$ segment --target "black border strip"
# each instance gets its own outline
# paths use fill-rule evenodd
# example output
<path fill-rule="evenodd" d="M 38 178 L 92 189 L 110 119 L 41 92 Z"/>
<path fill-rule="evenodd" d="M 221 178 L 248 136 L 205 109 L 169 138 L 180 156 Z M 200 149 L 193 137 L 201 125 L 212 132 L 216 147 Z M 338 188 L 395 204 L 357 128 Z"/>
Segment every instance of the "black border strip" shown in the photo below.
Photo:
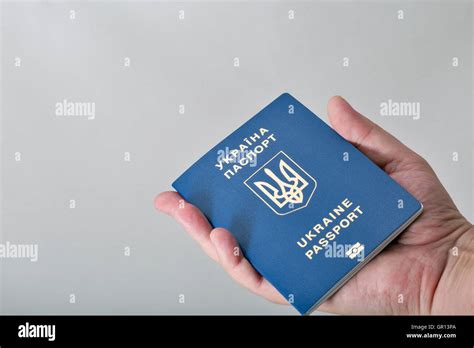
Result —
<path fill-rule="evenodd" d="M 147 344 L 151 343 L 223 344 L 308 344 L 394 344 L 435 345 L 440 344 L 474 346 L 474 316 L 284 316 L 0 316 L 0 344 L 2 348 L 18 344 L 22 345 L 93 344 Z M 18 336 L 20 326 L 28 323 L 38 325 L 55 325 L 55 340 L 51 342 L 46 338 L 22 338 Z M 408 338 L 406 334 L 455 334 L 456 337 L 435 338 L 431 337 L 415 338 Z M 413 326 L 426 328 L 422 330 Z"/>

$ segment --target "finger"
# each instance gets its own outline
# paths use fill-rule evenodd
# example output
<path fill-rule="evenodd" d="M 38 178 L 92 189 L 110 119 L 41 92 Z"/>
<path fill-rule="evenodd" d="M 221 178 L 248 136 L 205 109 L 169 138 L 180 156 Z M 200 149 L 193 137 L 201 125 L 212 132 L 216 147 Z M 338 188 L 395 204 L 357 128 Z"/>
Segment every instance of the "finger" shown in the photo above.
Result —
<path fill-rule="evenodd" d="M 215 247 L 218 257 L 220 263 L 233 279 L 243 286 L 255 293 L 275 303 L 286 304 L 288 303 L 282 295 L 265 279 L 256 271 L 250 263 L 243 255 L 236 240 L 228 230 L 221 228 L 217 228 L 212 231 L 210 237 Z"/>
<path fill-rule="evenodd" d="M 185 229 L 192 238 L 196 240 L 209 257 L 216 261 L 218 261 L 217 255 L 214 247 L 210 239 L 210 234 L 212 227 L 209 222 L 199 209 L 193 205 L 185 201 L 177 192 L 170 191 L 159 194 L 155 199 L 155 207 L 159 210 L 175 218 Z"/>
<path fill-rule="evenodd" d="M 378 165 L 384 169 L 388 167 L 394 168 L 398 164 L 405 160 L 415 159 L 413 158 L 421 159 L 418 155 L 403 144 L 397 139 L 379 126 L 353 109 L 349 103 L 339 96 L 335 96 L 330 99 L 328 103 L 328 114 L 330 123 L 339 134 L 358 148 L 373 161 Z"/>

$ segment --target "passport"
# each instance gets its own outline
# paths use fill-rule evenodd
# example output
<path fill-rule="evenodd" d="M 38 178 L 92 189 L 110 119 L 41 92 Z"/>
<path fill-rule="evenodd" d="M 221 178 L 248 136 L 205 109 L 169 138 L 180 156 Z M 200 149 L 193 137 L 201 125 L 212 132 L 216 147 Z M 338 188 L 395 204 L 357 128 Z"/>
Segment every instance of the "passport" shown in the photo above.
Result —
<path fill-rule="evenodd" d="M 301 314 L 309 314 L 336 291 L 412 222 L 422 211 L 423 205 L 391 178 L 368 158 L 290 94 L 284 93 L 210 150 L 179 177 L 172 185 L 184 199 L 198 207 L 205 215 L 213 227 L 223 227 L 229 230 L 237 240 L 245 256 L 257 271 L 265 277 Z"/>

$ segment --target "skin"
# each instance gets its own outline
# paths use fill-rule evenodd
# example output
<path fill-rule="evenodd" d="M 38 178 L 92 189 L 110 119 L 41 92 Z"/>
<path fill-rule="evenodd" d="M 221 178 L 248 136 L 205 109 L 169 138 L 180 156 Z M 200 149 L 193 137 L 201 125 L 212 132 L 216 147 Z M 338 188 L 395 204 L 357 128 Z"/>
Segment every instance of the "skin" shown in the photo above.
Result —
<path fill-rule="evenodd" d="M 329 299 L 318 308 L 323 311 L 344 314 L 474 314 L 474 227 L 461 214 L 429 164 L 421 157 L 380 127 L 353 109 L 341 96 L 331 97 L 328 106 L 328 114 L 331 125 L 340 135 L 353 144 L 424 205 L 424 213 L 393 242 L 370 262 Z M 162 192 L 155 200 L 156 209 L 175 218 L 211 258 L 220 264 L 233 279 L 256 294 L 276 303 L 289 304 L 286 300 L 267 280 L 262 277 L 242 255 L 234 252 L 239 245 L 228 230 L 221 228 L 212 229 L 204 215 L 194 205 L 185 202 L 177 192 Z"/>

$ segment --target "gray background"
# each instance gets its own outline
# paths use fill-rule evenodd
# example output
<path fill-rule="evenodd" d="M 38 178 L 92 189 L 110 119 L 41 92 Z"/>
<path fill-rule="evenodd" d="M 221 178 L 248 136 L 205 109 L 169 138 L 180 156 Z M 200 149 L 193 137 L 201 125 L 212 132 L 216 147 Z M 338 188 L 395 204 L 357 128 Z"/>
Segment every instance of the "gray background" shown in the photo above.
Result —
<path fill-rule="evenodd" d="M 157 192 L 170 189 L 170 183 L 203 153 L 281 93 L 289 92 L 326 120 L 326 100 L 335 93 L 345 96 L 353 105 L 429 160 L 462 212 L 473 221 L 472 84 L 472 3 L 467 1 L 425 2 L 219 2 L 2 2 L 1 100 L 2 192 L 2 242 L 39 244 L 39 262 L 17 259 L 1 259 L 1 312 L 8 314 L 140 313 L 145 314 L 296 314 L 291 308 L 268 303 L 236 285 L 219 267 L 210 260 L 173 220 L 154 211 L 153 200 Z M 96 102 L 96 120 L 56 117 L 54 104 L 63 100 Z M 421 119 L 380 117 L 379 104 L 387 100 L 421 102 Z M 123 162 L 123 152 L 131 152 L 132 162 Z M 13 153 L 20 151 L 24 160 L 16 163 Z M 69 199 L 76 199 L 78 207 L 69 210 Z M 22 67 L 14 67 L 14 57 L 21 57 Z M 342 67 L 343 57 L 350 57 L 350 67 Z M 178 20 L 178 10 L 185 9 L 185 20 Z M 240 68 L 233 67 L 233 57 L 240 57 Z M 123 66 L 124 57 L 131 57 L 131 67 Z M 295 10 L 295 20 L 288 20 L 288 10 Z M 459 57 L 459 67 L 452 67 L 452 57 Z M 69 304 L 69 294 L 76 294 L 76 304 Z M 399 9 L 404 10 L 404 20 L 396 19 Z M 69 19 L 69 10 L 76 10 L 76 20 Z M 458 151 L 459 162 L 452 162 L 451 155 Z M 131 246 L 131 256 L 124 256 L 125 246 Z M 185 104 L 185 114 L 179 114 L 178 105 Z M 185 304 L 178 303 L 180 293 L 185 295 Z"/>

